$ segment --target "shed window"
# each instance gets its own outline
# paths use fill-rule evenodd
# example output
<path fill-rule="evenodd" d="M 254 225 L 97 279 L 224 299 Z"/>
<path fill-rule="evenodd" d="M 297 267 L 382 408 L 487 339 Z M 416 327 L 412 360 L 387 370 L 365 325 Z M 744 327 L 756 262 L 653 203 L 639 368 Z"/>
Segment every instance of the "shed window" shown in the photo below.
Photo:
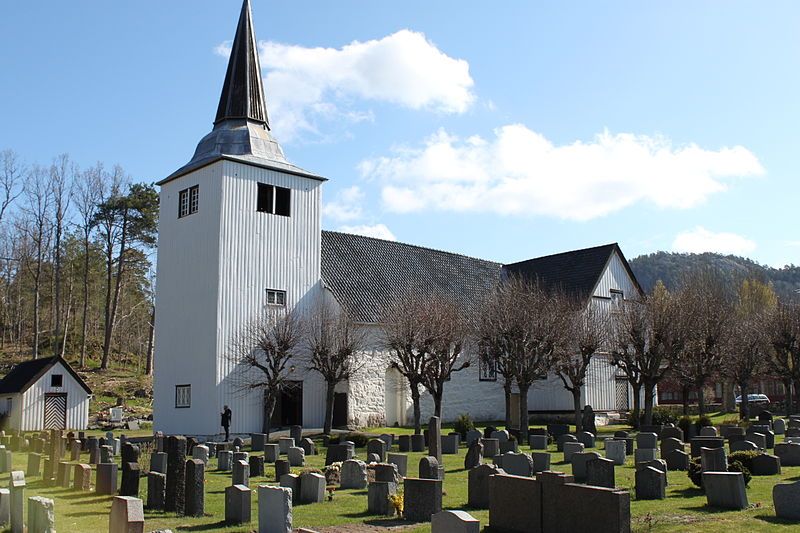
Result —
<path fill-rule="evenodd" d="M 286 306 L 286 292 L 279 290 L 267 289 L 267 304 L 271 305 L 282 306 Z"/>
<path fill-rule="evenodd" d="M 63 385 L 63 375 L 61 374 L 52 374 L 51 377 L 51 387 L 62 387 Z"/>
<path fill-rule="evenodd" d="M 13 404 L 13 398 L 9 397 L 10 398 L 6 398 L 5 405 L 5 410 L 1 412 L 6 414 L 10 414 L 12 410 Z"/>
<path fill-rule="evenodd" d="M 287 188 L 270 185 L 268 184 L 258 183 L 257 198 L 257 211 L 270 214 L 274 214 L 288 217 L 291 213 L 291 190 Z"/>
<path fill-rule="evenodd" d="M 190 407 L 191 403 L 191 385 L 176 385 L 175 408 L 186 408 Z"/>
<path fill-rule="evenodd" d="M 198 211 L 199 203 L 199 186 L 195 184 L 195 186 L 179 191 L 179 218 L 187 216 L 195 213 Z"/>
<path fill-rule="evenodd" d="M 619 306 L 623 302 L 624 298 L 624 294 L 622 290 L 615 289 L 611 289 L 610 292 L 611 299 L 613 304 Z"/>

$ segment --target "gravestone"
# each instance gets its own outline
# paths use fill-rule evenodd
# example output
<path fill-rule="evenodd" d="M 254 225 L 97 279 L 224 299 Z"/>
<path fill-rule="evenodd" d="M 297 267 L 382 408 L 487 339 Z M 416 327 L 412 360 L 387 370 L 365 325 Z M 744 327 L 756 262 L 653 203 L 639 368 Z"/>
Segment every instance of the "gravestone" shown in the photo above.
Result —
<path fill-rule="evenodd" d="M 421 434 L 412 434 L 411 437 L 411 452 L 420 452 L 424 451 L 425 447 L 425 436 Z"/>
<path fill-rule="evenodd" d="M 398 447 L 400 452 L 407 452 L 411 451 L 411 435 L 399 435 L 398 438 Z"/>
<path fill-rule="evenodd" d="M 116 496 L 112 501 L 111 509 L 109 519 L 109 532 L 132 533 L 144 533 L 144 514 L 142 502 L 139 498 L 127 496 Z"/>
<path fill-rule="evenodd" d="M 292 533 L 292 499 L 293 497 L 291 489 L 266 485 L 258 485 L 258 529 L 259 533 Z"/>
<path fill-rule="evenodd" d="M 598 458 L 589 461 L 586 465 L 586 484 L 593 486 L 615 488 L 615 463 L 611 460 L 598 457 Z"/>
<path fill-rule="evenodd" d="M 648 466 L 637 470 L 635 474 L 635 491 L 637 500 L 666 499 L 666 475 L 661 471 L 656 468 Z"/>
<path fill-rule="evenodd" d="M 324 476 L 318 473 L 306 472 L 300 475 L 300 503 L 318 503 L 323 502 L 325 497 L 326 481 Z"/>
<path fill-rule="evenodd" d="M 309 438 L 304 438 L 299 441 L 300 442 L 299 447 L 303 449 L 305 455 L 308 456 L 316 455 L 317 452 L 315 444 L 313 440 Z"/>
<path fill-rule="evenodd" d="M 435 458 L 440 465 L 442 462 L 442 453 L 441 430 L 441 426 L 440 417 L 434 416 L 429 419 L 428 430 L 429 434 L 428 439 L 428 449 L 429 447 L 428 455 Z"/>
<path fill-rule="evenodd" d="M 773 421 L 773 430 L 776 435 L 783 435 L 786 430 L 786 423 L 784 419 L 778 418 Z"/>
<path fill-rule="evenodd" d="M 582 422 L 582 429 L 587 432 L 589 432 L 594 435 L 597 435 L 596 419 L 594 411 L 590 405 L 586 405 L 583 410 L 581 424 Z"/>
<path fill-rule="evenodd" d="M 547 424 L 547 431 L 549 435 L 553 436 L 554 439 L 558 439 L 559 436 L 566 434 L 568 434 L 570 430 L 570 426 L 567 424 Z"/>
<path fill-rule="evenodd" d="M 773 421 L 773 415 L 770 411 L 766 410 L 762 410 L 760 414 L 759 412 L 758 419 L 759 421 L 767 424 L 771 426 Z"/>
<path fill-rule="evenodd" d="M 568 441 L 563 443 L 563 462 L 571 462 L 572 458 L 574 454 L 583 452 L 584 448 L 584 444 L 577 442 L 572 442 Z"/>
<path fill-rule="evenodd" d="M 502 455 L 502 468 L 507 474 L 512 475 L 526 477 L 532 477 L 534 470 L 533 459 L 528 455 L 524 453 L 508 453 Z"/>
<path fill-rule="evenodd" d="M 642 423 L 639 428 L 640 433 L 655 433 L 658 439 L 660 438 L 662 430 L 664 429 L 664 425 L 656 424 L 647 425 Z"/>
<path fill-rule="evenodd" d="M 483 459 L 483 445 L 480 439 L 475 441 L 470 445 L 464 460 L 464 468 L 467 470 L 471 469 L 481 464 Z"/>
<path fill-rule="evenodd" d="M 233 462 L 232 479 L 232 485 L 240 485 L 249 486 L 249 478 L 250 474 L 249 469 L 249 463 L 242 460 Z"/>
<path fill-rule="evenodd" d="M 634 454 L 634 458 L 635 464 L 638 464 L 639 462 L 650 461 L 657 459 L 657 450 L 650 448 L 637 448 Z"/>
<path fill-rule="evenodd" d="M 201 459 L 194 458 L 187 460 L 186 465 L 185 481 L 186 485 L 185 490 L 185 507 L 184 514 L 187 516 L 203 516 L 204 512 L 204 482 L 205 462 Z"/>
<path fill-rule="evenodd" d="M 703 472 L 727 472 L 728 470 L 727 460 L 724 448 L 701 448 L 701 463 Z"/>
<path fill-rule="evenodd" d="M 10 490 L 5 488 L 0 488 L 0 527 L 4 527 L 9 525 L 10 519 Z"/>
<path fill-rule="evenodd" d="M 387 453 L 392 448 L 394 441 L 394 436 L 390 434 L 384 433 L 377 438 L 379 438 L 385 442 L 387 447 Z"/>
<path fill-rule="evenodd" d="M 232 454 L 232 462 L 240 461 L 244 461 L 247 462 L 249 459 L 249 454 L 248 452 L 240 451 L 234 451 Z"/>
<path fill-rule="evenodd" d="M 294 446 L 288 449 L 287 456 L 290 466 L 304 466 L 305 462 L 305 453 L 303 448 Z"/>
<path fill-rule="evenodd" d="M 719 437 L 696 437 L 691 439 L 690 444 L 690 453 L 692 457 L 700 457 L 700 450 L 702 447 L 711 448 L 723 448 L 725 440 Z"/>
<path fill-rule="evenodd" d="M 74 477 L 73 486 L 74 490 L 81 491 L 91 491 L 91 476 L 92 470 L 90 465 L 86 464 L 75 464 L 74 467 L 73 479 Z"/>
<path fill-rule="evenodd" d="M 291 425 L 289 431 L 289 437 L 293 439 L 295 443 L 299 443 L 302 438 L 302 426 L 298 425 Z"/>
<path fill-rule="evenodd" d="M 367 454 L 375 454 L 378 458 L 378 462 L 382 462 L 385 460 L 386 448 L 386 444 L 383 440 L 379 439 L 370 439 L 367 444 Z"/>
<path fill-rule="evenodd" d="M 714 437 L 718 436 L 718 434 L 716 428 L 712 426 L 705 426 L 701 428 L 700 429 L 699 436 L 704 437 Z"/>
<path fill-rule="evenodd" d="M 195 445 L 192 450 L 192 459 L 198 459 L 203 461 L 204 465 L 207 465 L 209 460 L 209 450 L 208 446 L 204 445 Z"/>
<path fill-rule="evenodd" d="M 489 524 L 492 531 L 537 532 L 542 531 L 541 525 L 542 517 L 542 485 L 537 479 L 506 475 L 494 475 L 489 478 Z"/>
<path fill-rule="evenodd" d="M 112 446 L 106 445 L 101 445 L 100 448 L 100 463 L 110 463 L 114 461 L 114 455 Z"/>
<path fill-rule="evenodd" d="M 460 439 L 459 434 L 450 434 L 442 437 L 441 436 L 442 454 L 457 454 L 459 449 Z"/>
<path fill-rule="evenodd" d="M 378 454 L 374 453 L 368 453 L 367 458 L 367 463 L 371 464 L 380 462 L 380 457 Z"/>
<path fill-rule="evenodd" d="M 688 454 L 680 450 L 673 450 L 661 458 L 666 462 L 668 470 L 679 471 L 683 471 L 688 470 L 689 459 L 690 459 Z"/>
<path fill-rule="evenodd" d="M 81 445 L 81 441 L 77 440 L 73 440 L 71 444 L 71 458 L 70 456 L 71 461 L 76 462 L 80 460 L 80 456 L 82 448 Z"/>
<path fill-rule="evenodd" d="M 251 450 L 255 452 L 256 451 L 264 451 L 264 447 L 267 442 L 267 438 L 266 434 L 262 433 L 252 433 L 251 436 Z"/>
<path fill-rule="evenodd" d="M 663 440 L 669 438 L 673 438 L 683 442 L 685 437 L 682 429 L 677 427 L 664 427 L 661 433 L 661 439 Z"/>
<path fill-rule="evenodd" d="M 168 457 L 165 452 L 153 452 L 150 457 L 150 467 L 149 471 L 161 473 L 166 475 Z"/>
<path fill-rule="evenodd" d="M 779 483 L 774 486 L 772 493 L 775 512 L 777 517 L 785 520 L 796 521 L 800 521 L 800 481 L 789 483 Z"/>
<path fill-rule="evenodd" d="M 751 464 L 751 474 L 760 476 L 765 475 L 777 475 L 781 474 L 781 464 L 780 460 L 777 456 L 766 454 L 760 454 L 752 459 Z"/>
<path fill-rule="evenodd" d="M 164 510 L 166 497 L 166 474 L 152 471 L 148 473 L 147 486 L 147 508 L 155 510 Z"/>
<path fill-rule="evenodd" d="M 372 514 L 384 516 L 389 516 L 393 514 L 393 507 L 390 501 L 390 496 L 396 493 L 396 484 L 389 482 L 376 481 L 369 483 L 368 489 L 368 512 Z"/>
<path fill-rule="evenodd" d="M 530 448 L 536 450 L 546 450 L 548 446 L 548 437 L 545 435 L 529 435 L 528 439 Z"/>
<path fill-rule="evenodd" d="M 601 458 L 599 453 L 595 452 L 579 452 L 573 454 L 571 458 L 572 472 L 576 482 L 582 482 L 586 480 L 587 474 L 587 464 L 591 461 Z"/>
<path fill-rule="evenodd" d="M 433 515 L 431 519 L 431 533 L 480 533 L 480 521 L 473 517 L 467 512 L 459 510 L 445 510 Z"/>
<path fill-rule="evenodd" d="M 352 458 L 353 456 L 353 449 L 344 444 L 335 444 L 329 446 L 326 451 L 325 466 L 329 465 L 335 462 L 342 462 Z"/>
<path fill-rule="evenodd" d="M 263 456 L 258 456 L 254 455 L 249 457 L 249 471 L 251 477 L 265 477 L 265 465 Z"/>
<path fill-rule="evenodd" d="M 473 508 L 480 509 L 485 509 L 489 507 L 490 500 L 489 483 L 489 478 L 492 476 L 506 473 L 502 469 L 495 465 L 483 464 L 469 470 L 468 475 L 468 505 Z"/>
<path fill-rule="evenodd" d="M 654 433 L 639 433 L 636 438 L 636 444 L 637 448 L 644 449 L 653 449 L 657 448 L 658 436 Z"/>
<path fill-rule="evenodd" d="M 387 463 L 396 465 L 398 473 L 402 477 L 406 477 L 407 473 L 408 456 L 404 454 L 394 453 L 387 453 Z"/>
<path fill-rule="evenodd" d="M 117 479 L 118 467 L 116 463 L 102 463 L 97 465 L 96 474 L 96 493 L 106 495 L 116 494 L 117 490 Z"/>
<path fill-rule="evenodd" d="M 591 433 L 586 431 L 582 431 L 576 435 L 577 440 L 583 444 L 585 448 L 595 448 L 595 435 Z"/>
<path fill-rule="evenodd" d="M 165 510 L 168 512 L 174 512 L 182 516 L 185 506 L 185 468 L 187 444 L 185 436 L 170 436 L 167 440 L 167 451 L 168 457 L 166 487 L 166 495 Z"/>
<path fill-rule="evenodd" d="M 475 429 L 470 429 L 466 434 L 465 442 L 467 447 L 471 447 L 472 443 L 480 441 L 483 435 L 479 430 Z"/>
<path fill-rule="evenodd" d="M 266 463 L 274 463 L 278 458 L 279 460 L 280 452 L 279 445 L 274 443 L 264 443 L 264 459 Z"/>
<path fill-rule="evenodd" d="M 287 454 L 289 448 L 295 446 L 295 440 L 290 437 L 280 437 L 278 442 L 280 455 L 284 455 Z"/>
<path fill-rule="evenodd" d="M 282 487 L 291 489 L 293 495 L 296 494 L 299 499 L 300 493 L 300 484 L 299 475 L 290 473 L 282 476 L 279 481 L 279 485 Z"/>
<path fill-rule="evenodd" d="M 431 520 L 431 516 L 442 510 L 442 480 L 406 478 L 404 482 L 404 506 L 403 513 L 406 520 L 414 522 L 426 522 Z"/>
<path fill-rule="evenodd" d="M 242 450 L 244 449 L 244 442 L 242 438 L 240 437 L 235 437 L 232 442 L 232 447 L 233 451 Z"/>
<path fill-rule="evenodd" d="M 226 524 L 233 525 L 248 523 L 251 521 L 251 489 L 242 485 L 232 485 L 225 488 L 225 520 Z"/>
<path fill-rule="evenodd" d="M 661 458 L 664 458 L 667 454 L 673 450 L 677 450 L 684 451 L 684 443 L 676 438 L 671 437 L 667 437 L 662 439 L 660 449 Z"/>
<path fill-rule="evenodd" d="M 120 495 L 125 496 L 138 497 L 139 489 L 139 484 L 141 472 L 139 464 L 132 462 L 122 462 L 122 479 L 120 489 Z"/>
<path fill-rule="evenodd" d="M 480 441 L 483 446 L 483 456 L 489 458 L 494 457 L 500 453 L 500 440 L 493 438 L 484 438 Z"/>
<path fill-rule="evenodd" d="M 731 509 L 744 509 L 748 507 L 748 503 L 743 474 L 740 472 L 703 472 L 702 477 L 703 485 L 709 506 Z"/>
<path fill-rule="evenodd" d="M 419 464 L 419 479 L 441 479 L 440 476 L 439 464 L 435 457 L 429 456 L 421 457 Z"/>
<path fill-rule="evenodd" d="M 278 480 L 284 475 L 290 473 L 290 467 L 288 461 L 283 459 L 280 459 L 275 461 L 274 465 L 275 469 L 275 479 Z"/>
<path fill-rule="evenodd" d="M 100 456 L 99 451 L 99 440 L 95 437 L 89 437 L 87 443 L 87 449 L 89 453 L 89 463 L 94 465 L 99 463 Z"/>
<path fill-rule="evenodd" d="M 635 447 L 635 439 L 632 437 L 627 437 L 623 438 L 619 437 L 614 437 L 614 440 L 618 440 L 625 443 L 625 452 L 628 457 L 634 455 Z"/>
<path fill-rule="evenodd" d="M 626 449 L 625 442 L 623 441 L 611 439 L 605 439 L 605 454 L 606 458 L 613 461 L 617 465 L 624 465 L 626 458 Z"/>
<path fill-rule="evenodd" d="M 50 499 L 38 496 L 28 498 L 28 533 L 46 533 L 55 532 L 55 524 L 54 501 Z"/>
<path fill-rule="evenodd" d="M 569 434 L 562 434 L 556 438 L 556 447 L 557 451 L 561 452 L 565 448 L 563 448 L 565 443 L 570 442 L 576 443 L 578 442 L 577 438 L 573 435 Z"/>
<path fill-rule="evenodd" d="M 12 471 L 9 484 L 10 500 L 10 521 L 12 533 L 23 533 L 24 523 L 23 525 L 24 503 L 24 492 L 26 484 L 24 473 L 20 471 Z"/>
<path fill-rule="evenodd" d="M 228 451 L 219 451 L 217 454 L 217 463 L 219 471 L 227 471 L 231 470 L 232 464 L 232 452 Z"/>
<path fill-rule="evenodd" d="M 380 481 L 393 483 L 396 485 L 400 483 L 401 479 L 400 475 L 395 464 L 384 463 L 382 464 L 376 464 L 371 467 L 374 475 L 374 481 Z"/>
<path fill-rule="evenodd" d="M 748 440 L 752 442 L 757 445 L 761 449 L 767 449 L 767 440 L 766 435 L 756 432 L 748 432 L 745 437 L 747 441 Z"/>
<path fill-rule="evenodd" d="M 356 459 L 352 459 L 343 462 L 340 471 L 340 487 L 343 489 L 364 489 L 367 485 L 367 468 L 364 462 Z"/>
<path fill-rule="evenodd" d="M 750 441 L 746 440 L 740 440 L 735 442 L 730 443 L 729 447 L 731 452 L 744 451 L 755 451 L 760 448 L 754 443 Z"/>
<path fill-rule="evenodd" d="M 26 474 L 30 477 L 37 476 L 37 478 L 40 474 L 41 454 L 39 453 L 32 452 L 28 454 Z"/>
<path fill-rule="evenodd" d="M 551 454 L 547 452 L 533 452 L 531 455 L 533 463 L 533 469 L 535 473 L 537 473 L 545 471 L 550 470 Z"/>

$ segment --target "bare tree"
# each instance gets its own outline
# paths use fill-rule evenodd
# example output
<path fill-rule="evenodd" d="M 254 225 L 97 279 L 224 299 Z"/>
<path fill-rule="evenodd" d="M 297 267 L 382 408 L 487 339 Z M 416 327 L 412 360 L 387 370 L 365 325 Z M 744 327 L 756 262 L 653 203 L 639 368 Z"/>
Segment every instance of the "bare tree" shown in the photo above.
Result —
<path fill-rule="evenodd" d="M 307 327 L 304 328 L 307 348 L 307 368 L 319 373 L 326 382 L 326 407 L 323 434 L 330 434 L 332 428 L 335 391 L 337 384 L 349 380 L 364 367 L 364 360 L 356 356 L 365 347 L 365 330 L 358 328 L 345 310 L 338 309 L 330 302 L 320 298 L 312 312 L 306 319 Z"/>
<path fill-rule="evenodd" d="M 67 220 L 72 185 L 78 168 L 70 161 L 68 154 L 60 154 L 53 162 L 50 168 L 50 183 L 52 191 L 54 221 L 53 222 L 53 236 L 54 240 L 53 251 L 54 259 L 53 280 L 54 284 L 53 317 L 54 322 L 53 341 L 54 355 L 59 355 L 61 351 L 61 298 L 62 272 L 62 238 Z"/>
<path fill-rule="evenodd" d="M 767 363 L 772 373 L 782 381 L 786 394 L 786 415 L 791 415 L 794 409 L 793 400 L 793 389 L 797 390 L 800 383 L 800 305 L 779 302 L 769 316 L 767 330 L 769 341 L 772 347 Z"/>
<path fill-rule="evenodd" d="M 464 350 L 468 342 L 469 334 L 468 322 L 464 317 L 458 305 L 445 297 L 431 296 L 420 310 L 423 314 L 422 321 L 425 328 L 423 338 L 428 345 L 425 351 L 426 359 L 423 374 L 423 384 L 433 397 L 434 405 L 434 415 L 441 418 L 445 383 L 450 380 L 453 373 L 460 371 L 470 366 L 471 360 Z"/>
<path fill-rule="evenodd" d="M 674 366 L 676 372 L 697 391 L 699 414 L 705 414 L 705 402 L 704 391 L 711 379 L 720 373 L 725 354 L 725 349 L 733 315 L 733 291 L 726 284 L 718 271 L 708 268 L 694 270 L 686 276 L 679 291 L 686 315 L 687 328 L 685 345 Z"/>
<path fill-rule="evenodd" d="M 421 434 L 420 387 L 424 384 L 425 376 L 425 366 L 428 358 L 427 351 L 428 346 L 424 338 L 425 326 L 422 319 L 422 314 L 417 311 L 424 303 L 422 298 L 410 294 L 393 302 L 386 311 L 382 323 L 383 343 L 390 355 L 390 365 L 397 370 L 407 380 L 411 394 L 414 416 L 414 426 L 415 434 Z"/>
<path fill-rule="evenodd" d="M 685 316 L 680 299 L 667 291 L 663 284 L 659 282 L 654 288 L 652 293 L 642 301 L 625 301 L 614 319 L 615 331 L 612 352 L 615 364 L 622 369 L 634 389 L 634 422 L 638 425 L 640 412 L 640 393 L 644 391 L 644 424 L 651 424 L 655 389 L 684 349 L 686 342 Z"/>
<path fill-rule="evenodd" d="M 24 184 L 25 168 L 14 151 L 10 150 L 3 150 L 0 154 L 0 159 L 2 159 L 2 170 L 0 173 L 0 223 L 2 223 L 7 210 L 10 206 L 22 193 L 24 189 Z"/>
<path fill-rule="evenodd" d="M 52 193 L 48 179 L 48 172 L 42 167 L 35 165 L 32 170 L 25 189 L 26 203 L 24 207 L 25 219 L 22 223 L 21 227 L 28 235 L 34 246 L 35 261 L 31 272 L 34 282 L 33 294 L 34 298 L 33 344 L 33 358 L 37 359 L 39 355 L 39 350 L 41 326 L 41 284 L 44 260 L 50 243 L 52 208 Z"/>
<path fill-rule="evenodd" d="M 79 217 L 78 223 L 83 245 L 83 293 L 82 322 L 80 356 L 80 368 L 86 367 L 86 352 L 88 325 L 90 280 L 90 250 L 92 234 L 97 222 L 95 218 L 97 207 L 103 196 L 104 181 L 106 175 L 101 162 L 93 167 L 88 169 L 80 174 L 73 190 L 73 197 Z"/>
<path fill-rule="evenodd" d="M 268 437 L 271 430 L 271 421 L 278 398 L 290 380 L 292 369 L 289 365 L 290 360 L 298 355 L 302 337 L 300 324 L 293 312 L 275 312 L 266 313 L 246 325 L 231 341 L 227 357 L 234 366 L 232 377 L 234 386 L 238 392 L 246 394 L 257 392 L 263 394 L 262 430 Z"/>
<path fill-rule="evenodd" d="M 608 312 L 591 302 L 587 305 L 585 299 L 579 299 L 564 295 L 564 300 L 559 307 L 563 308 L 567 314 L 566 323 L 568 328 L 564 344 L 556 351 L 555 366 L 555 372 L 561 380 L 565 389 L 572 393 L 576 428 L 577 433 L 582 431 L 582 416 L 581 391 L 585 383 L 587 372 L 593 356 L 603 348 L 608 346 L 609 328 L 609 317 Z"/>

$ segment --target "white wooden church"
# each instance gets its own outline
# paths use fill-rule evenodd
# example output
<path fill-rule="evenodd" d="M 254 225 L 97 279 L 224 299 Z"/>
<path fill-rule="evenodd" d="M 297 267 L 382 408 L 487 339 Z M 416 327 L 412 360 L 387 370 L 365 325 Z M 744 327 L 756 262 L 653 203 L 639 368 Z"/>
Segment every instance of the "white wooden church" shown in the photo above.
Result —
<path fill-rule="evenodd" d="M 242 394 L 233 386 L 229 344 L 240 328 L 270 308 L 309 309 L 320 297 L 329 297 L 349 310 L 363 327 L 379 333 L 382 308 L 412 286 L 449 295 L 467 309 L 476 307 L 504 274 L 515 273 L 582 293 L 589 305 L 607 305 L 619 299 L 638 298 L 642 292 L 618 245 L 613 244 L 538 258 L 507 265 L 421 247 L 321 229 L 322 190 L 325 178 L 289 163 L 270 131 L 249 0 L 244 0 L 213 129 L 199 142 L 192 160 L 160 182 L 160 224 L 157 274 L 154 425 L 160 431 L 210 437 L 221 433 L 219 414 L 225 404 L 232 408 L 232 434 L 261 431 L 263 397 L 258 393 Z M 389 366 L 387 354 L 377 345 L 362 355 L 369 360 L 362 374 L 337 388 L 333 425 L 366 426 L 410 423 L 410 394 L 398 373 Z M 491 370 L 474 365 L 454 375 L 446 387 L 443 417 L 447 420 L 467 412 L 477 420 L 501 420 L 504 416 L 503 386 Z M 283 393 L 273 419 L 277 425 L 301 424 L 307 427 L 321 427 L 324 420 L 325 387 L 319 375 L 305 371 L 300 361 L 292 367 L 293 387 Z M 632 392 L 606 356 L 595 357 L 582 395 L 598 411 L 628 410 Z M 529 406 L 533 412 L 571 411 L 573 399 L 553 376 L 530 391 Z M 432 412 L 431 396 L 423 394 L 423 417 Z"/>

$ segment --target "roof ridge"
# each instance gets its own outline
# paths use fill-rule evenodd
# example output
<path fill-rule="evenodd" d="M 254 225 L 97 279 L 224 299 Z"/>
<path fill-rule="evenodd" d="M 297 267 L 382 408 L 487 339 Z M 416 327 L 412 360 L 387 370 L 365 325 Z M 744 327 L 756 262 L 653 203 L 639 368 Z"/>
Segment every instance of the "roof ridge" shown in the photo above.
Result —
<path fill-rule="evenodd" d="M 569 250 L 541 256 L 539 256 L 510 263 L 505 263 L 504 266 L 513 266 L 532 261 L 551 258 L 559 256 L 572 254 L 609 247 L 614 247 L 619 248 L 618 242 L 614 242 L 601 245 L 592 246 L 574 250 Z"/>
<path fill-rule="evenodd" d="M 330 230 L 322 230 L 323 233 L 328 233 L 344 235 L 377 241 L 404 246 L 421 250 L 430 251 L 457 257 L 478 261 L 480 261 L 502 267 L 505 263 L 485 259 L 454 252 L 412 244 L 395 240 L 381 239 L 381 238 L 346 232 Z"/>

